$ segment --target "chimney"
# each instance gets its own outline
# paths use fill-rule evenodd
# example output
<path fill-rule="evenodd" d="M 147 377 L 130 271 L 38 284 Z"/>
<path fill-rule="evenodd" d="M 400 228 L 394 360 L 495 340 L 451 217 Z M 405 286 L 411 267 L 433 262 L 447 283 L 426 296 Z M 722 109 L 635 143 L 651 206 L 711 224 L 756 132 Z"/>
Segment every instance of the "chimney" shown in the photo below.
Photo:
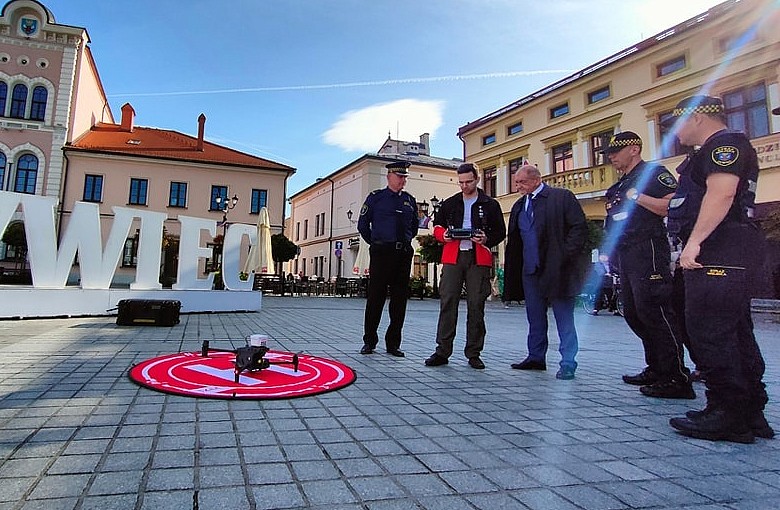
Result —
<path fill-rule="evenodd" d="M 430 137 L 429 133 L 423 133 L 420 137 L 420 144 L 423 145 L 424 149 L 423 151 L 425 155 L 430 155 L 429 137 Z"/>
<path fill-rule="evenodd" d="M 130 103 L 125 103 L 121 108 L 121 127 L 122 131 L 133 132 L 135 111 L 134 110 Z"/>
<path fill-rule="evenodd" d="M 197 147 L 196 145 L 197 150 L 202 152 L 204 149 L 204 139 L 205 123 L 206 119 L 205 114 L 201 113 L 198 118 L 198 132 Z"/>

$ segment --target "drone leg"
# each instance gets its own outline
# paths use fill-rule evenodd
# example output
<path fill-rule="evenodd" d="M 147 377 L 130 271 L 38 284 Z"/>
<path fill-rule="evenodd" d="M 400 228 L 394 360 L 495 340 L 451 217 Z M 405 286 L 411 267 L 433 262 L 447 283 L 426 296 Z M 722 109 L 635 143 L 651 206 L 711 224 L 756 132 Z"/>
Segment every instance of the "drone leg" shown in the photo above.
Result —
<path fill-rule="evenodd" d="M 239 381 L 240 376 L 240 372 L 239 370 L 235 370 L 234 377 L 234 382 L 237 384 Z"/>
<path fill-rule="evenodd" d="M 298 372 L 299 360 L 297 352 L 295 355 L 294 353 L 292 360 L 293 364 L 294 372 Z"/>
<path fill-rule="evenodd" d="M 204 357 L 208 357 L 209 344 L 209 340 L 204 340 L 202 344 L 201 356 Z"/>

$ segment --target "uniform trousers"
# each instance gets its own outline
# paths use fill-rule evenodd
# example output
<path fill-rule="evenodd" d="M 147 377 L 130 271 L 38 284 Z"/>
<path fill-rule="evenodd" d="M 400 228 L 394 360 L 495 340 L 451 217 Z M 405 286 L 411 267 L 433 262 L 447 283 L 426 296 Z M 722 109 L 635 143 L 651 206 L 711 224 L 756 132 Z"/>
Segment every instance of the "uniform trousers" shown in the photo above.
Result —
<path fill-rule="evenodd" d="M 621 243 L 617 256 L 620 273 L 625 320 L 630 328 L 642 342 L 647 366 L 663 380 L 687 381 L 690 373 L 684 364 L 684 347 L 683 318 L 676 314 L 672 305 L 673 282 L 670 266 L 670 248 L 665 235 L 659 237 Z M 654 274 L 658 278 L 651 278 Z"/>
<path fill-rule="evenodd" d="M 697 260 L 704 268 L 684 271 L 685 287 L 685 315 L 687 330 L 699 369 L 703 374 L 707 388 L 708 404 L 725 407 L 733 412 L 762 410 L 768 399 L 762 380 L 765 368 L 765 363 L 754 335 L 751 314 L 751 291 L 755 286 L 762 261 L 763 237 L 756 226 L 728 221 L 720 225 L 702 244 Z"/>
<path fill-rule="evenodd" d="M 560 364 L 561 368 L 567 368 L 576 369 L 577 364 L 575 360 L 578 349 L 578 340 L 574 322 L 574 313 L 575 297 L 564 297 L 548 298 L 543 295 L 538 274 L 523 274 L 522 278 L 526 312 L 529 328 L 527 340 L 528 348 L 528 358 L 534 361 L 545 362 L 548 345 L 548 321 L 547 312 L 548 306 L 552 307 L 560 343 L 558 348 L 562 358 Z"/>
<path fill-rule="evenodd" d="M 490 267 L 476 265 L 475 250 L 459 251 L 456 264 L 444 264 L 442 271 L 442 279 L 439 287 L 440 299 L 440 311 L 437 328 L 436 353 L 440 357 L 449 358 L 453 351 L 453 342 L 456 332 L 458 317 L 458 309 L 462 290 L 465 282 L 467 310 L 465 356 L 470 358 L 479 356 L 483 348 L 486 331 L 484 316 L 485 302 L 491 291 L 490 280 Z"/>
<path fill-rule="evenodd" d="M 378 342 L 378 329 L 384 305 L 389 291 L 390 296 L 389 311 L 390 322 L 385 334 L 385 342 L 387 350 L 399 349 L 401 342 L 409 289 L 409 280 L 413 255 L 412 247 L 408 245 L 396 250 L 394 245 L 382 246 L 372 245 L 370 249 L 369 279 L 364 320 L 364 343 L 374 349 Z"/>

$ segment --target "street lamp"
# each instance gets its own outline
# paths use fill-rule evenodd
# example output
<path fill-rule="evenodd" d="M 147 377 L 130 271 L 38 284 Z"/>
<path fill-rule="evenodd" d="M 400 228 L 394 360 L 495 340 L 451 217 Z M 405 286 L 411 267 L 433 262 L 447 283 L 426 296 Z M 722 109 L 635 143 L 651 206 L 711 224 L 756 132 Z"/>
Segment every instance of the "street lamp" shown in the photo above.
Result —
<path fill-rule="evenodd" d="M 431 218 L 434 219 L 438 212 L 441 206 L 441 200 L 434 195 L 430 200 L 430 202 L 432 209 Z M 438 261 L 434 261 L 433 290 L 433 295 L 439 297 L 438 284 Z M 425 207 L 425 211 L 427 214 L 427 205 L 424 201 Z"/>
<path fill-rule="evenodd" d="M 227 225 L 227 216 L 230 210 L 235 208 L 239 200 L 239 198 L 235 194 L 230 200 L 224 199 L 220 196 L 215 197 L 215 202 L 217 203 L 218 209 L 223 212 L 223 217 L 222 221 L 224 230 L 223 235 L 226 235 Z"/>
<path fill-rule="evenodd" d="M 353 213 L 350 208 L 346 213 L 346 215 L 349 221 L 353 224 L 357 222 L 352 220 L 353 214 Z"/>

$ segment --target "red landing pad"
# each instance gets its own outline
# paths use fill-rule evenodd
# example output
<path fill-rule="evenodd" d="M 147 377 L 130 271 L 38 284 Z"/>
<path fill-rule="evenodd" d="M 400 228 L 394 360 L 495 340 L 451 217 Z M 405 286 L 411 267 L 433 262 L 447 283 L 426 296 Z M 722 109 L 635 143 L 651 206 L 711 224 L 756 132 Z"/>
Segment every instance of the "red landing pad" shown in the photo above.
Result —
<path fill-rule="evenodd" d="M 352 369 L 338 361 L 302 354 L 298 354 L 299 364 L 297 373 L 291 364 L 272 365 L 259 371 L 242 371 L 238 383 L 234 383 L 234 366 L 235 354 L 231 352 L 211 352 L 203 358 L 200 351 L 170 354 L 146 360 L 132 367 L 128 376 L 137 384 L 162 392 L 202 398 L 237 399 L 283 399 L 310 396 L 343 388 L 354 382 L 356 375 Z M 269 351 L 265 357 L 271 362 L 290 362 L 294 353 L 276 351 Z"/>

